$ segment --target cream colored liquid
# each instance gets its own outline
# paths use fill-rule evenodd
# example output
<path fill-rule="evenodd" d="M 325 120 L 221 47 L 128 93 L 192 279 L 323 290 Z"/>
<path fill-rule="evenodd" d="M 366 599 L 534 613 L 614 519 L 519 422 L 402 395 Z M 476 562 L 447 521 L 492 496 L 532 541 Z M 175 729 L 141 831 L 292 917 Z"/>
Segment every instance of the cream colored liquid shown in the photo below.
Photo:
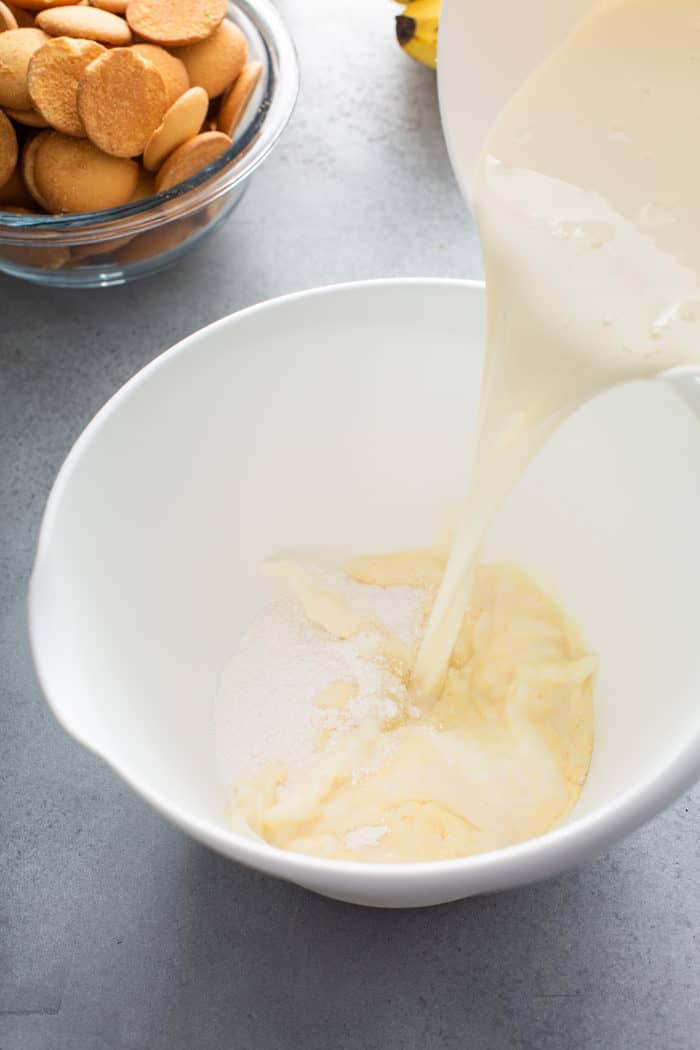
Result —
<path fill-rule="evenodd" d="M 581 23 L 565 44 L 533 74 L 501 113 L 487 139 L 478 170 L 473 199 L 484 252 L 488 297 L 488 344 L 473 478 L 463 517 L 413 674 L 418 694 L 435 698 L 443 681 L 469 597 L 472 567 L 485 531 L 511 486 L 549 436 L 574 410 L 601 391 L 625 380 L 655 375 L 674 366 L 700 360 L 700 132 L 700 4 L 695 0 L 618 0 L 604 4 Z"/>

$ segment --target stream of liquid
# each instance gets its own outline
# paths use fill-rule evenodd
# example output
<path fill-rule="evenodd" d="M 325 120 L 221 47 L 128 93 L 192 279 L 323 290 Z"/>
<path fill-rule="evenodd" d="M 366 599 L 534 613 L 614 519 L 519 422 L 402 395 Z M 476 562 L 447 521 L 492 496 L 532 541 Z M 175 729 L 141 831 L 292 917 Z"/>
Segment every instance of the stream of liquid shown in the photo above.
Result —
<path fill-rule="evenodd" d="M 700 306 L 700 4 L 695 0 L 614 0 L 599 6 L 528 80 L 500 114 L 485 143 L 474 188 L 475 211 L 483 247 L 488 298 L 488 337 L 477 444 L 470 489 L 449 561 L 415 665 L 413 678 L 416 694 L 430 700 L 439 694 L 470 595 L 472 569 L 487 527 L 519 475 L 549 437 L 578 407 L 605 389 L 627 380 L 656 375 L 670 368 L 700 360 L 699 328 Z"/>

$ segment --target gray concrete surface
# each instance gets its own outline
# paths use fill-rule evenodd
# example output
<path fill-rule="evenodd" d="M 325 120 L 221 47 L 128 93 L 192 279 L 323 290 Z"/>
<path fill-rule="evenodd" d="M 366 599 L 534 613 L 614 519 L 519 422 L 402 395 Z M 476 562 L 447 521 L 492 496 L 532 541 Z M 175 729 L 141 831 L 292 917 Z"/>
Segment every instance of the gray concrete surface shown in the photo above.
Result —
<path fill-rule="evenodd" d="M 230 223 L 173 270 L 132 288 L 79 293 L 45 291 L 0 277 L 0 908 L 0 1050 L 525 1050 L 692 1050 L 700 1046 L 699 837 L 698 790 L 648 827 L 585 869 L 524 890 L 420 912 L 369 912 L 338 904 L 239 868 L 204 849 L 164 823 L 103 766 L 61 733 L 42 701 L 30 661 L 25 628 L 25 596 L 40 514 L 53 477 L 71 443 L 106 398 L 161 349 L 206 323 L 263 298 L 328 282 L 389 275 L 478 275 L 478 246 L 452 179 L 441 139 L 433 75 L 404 58 L 391 40 L 395 6 L 385 0 L 359 0 L 339 8 L 321 0 L 279 0 L 298 42 L 305 83 L 293 125 Z"/>

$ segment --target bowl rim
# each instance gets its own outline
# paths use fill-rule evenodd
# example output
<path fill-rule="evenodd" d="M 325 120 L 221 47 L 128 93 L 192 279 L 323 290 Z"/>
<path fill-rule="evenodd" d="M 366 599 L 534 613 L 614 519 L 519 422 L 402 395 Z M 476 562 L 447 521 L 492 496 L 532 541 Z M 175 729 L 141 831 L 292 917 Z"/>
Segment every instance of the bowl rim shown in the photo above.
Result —
<path fill-rule="evenodd" d="M 153 359 L 121 386 L 86 425 L 67 455 L 53 483 L 42 518 L 28 593 L 28 624 L 30 647 L 38 679 L 48 704 L 60 725 L 76 740 L 103 760 L 116 774 L 166 818 L 198 840 L 250 867 L 304 884 L 310 877 L 326 875 L 368 890 L 399 882 L 415 888 L 420 884 L 454 883 L 455 875 L 474 884 L 499 889 L 560 873 L 585 858 L 600 852 L 662 811 L 700 778 L 700 720 L 694 732 L 654 763 L 642 780 L 592 812 L 537 837 L 498 850 L 450 860 L 391 863 L 327 859 L 288 851 L 219 825 L 171 802 L 163 793 L 144 783 L 140 775 L 125 763 L 114 759 L 74 724 L 63 708 L 43 660 L 40 625 L 43 581 L 50 558 L 52 535 L 62 500 L 75 469 L 100 429 L 118 410 L 122 402 L 149 377 L 180 356 L 196 350 L 199 341 L 218 330 L 263 313 L 279 310 L 299 300 L 370 293 L 393 288 L 449 289 L 483 303 L 486 285 L 480 280 L 411 277 L 375 279 L 332 284 L 283 295 L 248 306 L 195 331 Z"/>
<path fill-rule="evenodd" d="M 227 151 L 205 168 L 173 188 L 112 209 L 57 215 L 23 215 L 0 210 L 0 245 L 34 247 L 93 243 L 146 231 L 185 216 L 220 199 L 246 180 L 271 152 L 290 120 L 297 101 L 300 80 L 299 67 L 294 43 L 285 23 L 270 0 L 232 0 L 231 5 L 242 26 L 257 33 L 264 49 L 267 80 L 264 97 L 255 116 Z"/>

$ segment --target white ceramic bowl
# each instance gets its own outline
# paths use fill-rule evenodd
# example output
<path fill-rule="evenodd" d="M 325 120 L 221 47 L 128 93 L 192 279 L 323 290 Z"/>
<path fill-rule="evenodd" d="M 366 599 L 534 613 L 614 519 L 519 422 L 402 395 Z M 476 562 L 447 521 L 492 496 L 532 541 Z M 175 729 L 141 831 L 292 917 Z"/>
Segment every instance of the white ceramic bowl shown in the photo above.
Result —
<path fill-rule="evenodd" d="M 418 280 L 377 282 L 321 289 L 258 305 L 206 328 L 156 359 L 112 398 L 83 433 L 57 477 L 43 523 L 30 594 L 31 641 L 39 674 L 50 705 L 68 731 L 107 761 L 144 799 L 196 838 L 236 860 L 342 900 L 381 906 L 419 906 L 501 889 L 548 876 L 588 859 L 662 809 L 700 774 L 700 635 L 696 608 L 700 586 L 700 429 L 695 418 L 663 384 L 637 384 L 607 394 L 581 412 L 545 449 L 505 506 L 489 541 L 488 557 L 516 559 L 566 604 L 601 660 L 596 687 L 596 742 L 592 769 L 579 804 L 565 825 L 537 839 L 491 854 L 447 862 L 387 866 L 328 861 L 287 853 L 230 832 L 224 813 L 229 791 L 214 762 L 213 703 L 222 670 L 248 620 L 267 596 L 255 565 L 279 548 L 349 552 L 431 543 L 464 490 L 470 432 L 477 404 L 484 321 L 483 287 L 461 282 Z"/>

